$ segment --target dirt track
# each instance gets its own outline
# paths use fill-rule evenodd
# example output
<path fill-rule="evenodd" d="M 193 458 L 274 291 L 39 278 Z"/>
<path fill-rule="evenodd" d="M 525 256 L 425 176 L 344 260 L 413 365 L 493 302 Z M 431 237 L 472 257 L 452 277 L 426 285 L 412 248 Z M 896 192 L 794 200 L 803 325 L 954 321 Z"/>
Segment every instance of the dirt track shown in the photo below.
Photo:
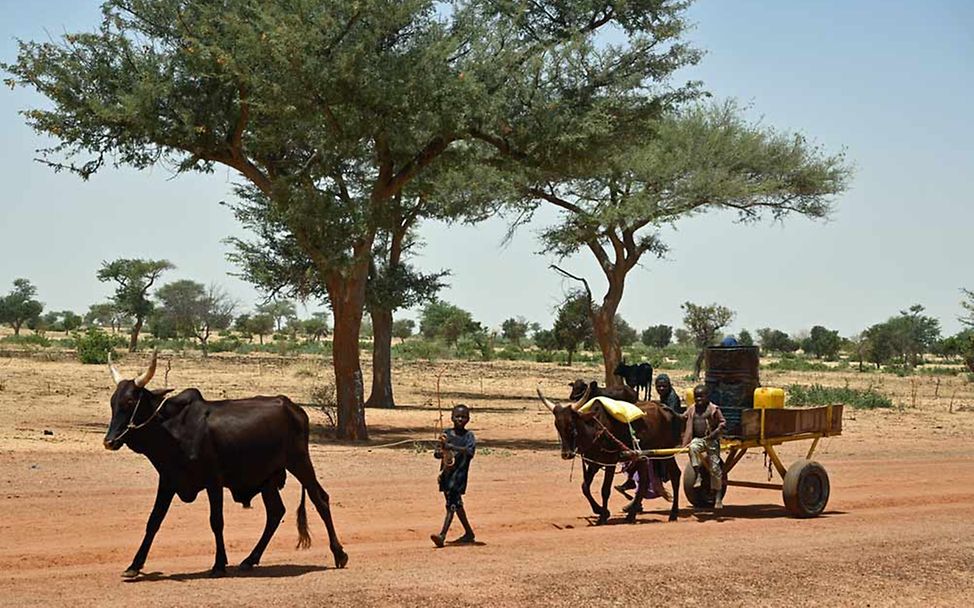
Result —
<path fill-rule="evenodd" d="M 529 390 L 540 377 L 556 395 L 576 370 L 538 366 L 497 365 L 473 370 L 483 387 L 444 378 L 444 385 L 475 407 L 471 424 L 483 447 L 474 462 L 466 505 L 482 545 L 434 550 L 427 537 L 441 522 L 442 504 L 435 490 L 435 462 L 428 453 L 411 448 L 379 450 L 321 442 L 312 449 L 320 480 L 332 495 L 337 528 L 351 557 L 347 570 L 332 570 L 322 523 L 311 515 L 315 544 L 310 552 L 294 550 L 298 485 L 290 478 L 284 493 L 289 512 L 257 571 L 216 580 L 206 577 L 214 555 L 204 496 L 191 505 L 176 503 L 159 533 L 142 579 L 124 583 L 119 576 L 137 548 L 154 493 L 155 474 L 148 462 L 126 449 L 112 454 L 100 448 L 110 390 L 104 377 L 81 365 L 14 361 L 0 369 L 6 387 L 0 393 L 0 605 L 320 606 L 325 605 L 664 605 L 934 605 L 957 606 L 974 604 L 974 415 L 967 411 L 949 413 L 932 403 L 908 412 L 854 412 L 846 419 L 844 436 L 823 442 L 818 457 L 831 474 L 832 496 L 825 516 L 810 521 L 787 517 L 777 491 L 731 488 L 721 517 L 684 508 L 678 523 L 665 522 L 665 503 L 654 501 L 635 526 L 613 520 L 605 527 L 591 527 L 585 502 L 578 490 L 579 470 L 560 460 L 548 414 L 538 412 Z M 207 394 L 287 391 L 297 396 L 312 379 L 291 367 L 271 372 L 211 363 L 172 376 L 172 385 L 199 385 Z M 390 412 L 369 411 L 375 442 L 431 437 L 436 412 L 419 407 Z M 264 517 L 258 500 L 253 511 L 227 504 L 225 533 L 231 563 L 240 562 L 259 535 Z M 423 404 L 431 381 L 419 366 L 402 371 L 401 402 Z M 764 481 L 761 455 L 746 457 L 734 478 Z M 782 449 L 786 463 L 800 456 L 805 444 Z M 624 503 L 616 496 L 611 505 L 616 513 Z"/>

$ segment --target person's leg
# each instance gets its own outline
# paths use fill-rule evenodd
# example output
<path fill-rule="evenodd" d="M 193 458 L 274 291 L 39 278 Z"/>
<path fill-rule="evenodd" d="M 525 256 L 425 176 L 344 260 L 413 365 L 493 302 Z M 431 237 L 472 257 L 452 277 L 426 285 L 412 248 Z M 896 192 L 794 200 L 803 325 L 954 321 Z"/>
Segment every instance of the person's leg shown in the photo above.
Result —
<path fill-rule="evenodd" d="M 456 512 L 456 513 L 459 520 L 464 529 L 464 534 L 453 542 L 458 543 L 473 543 L 475 540 L 475 535 L 473 530 L 468 521 L 464 506 L 463 507 L 462 500 Z"/>
<path fill-rule="evenodd" d="M 715 509 L 722 509 L 722 505 L 723 475 L 720 460 L 720 451 L 719 442 L 713 440 L 708 447 L 707 458 L 708 467 L 707 467 L 710 478 L 710 488 L 715 494 Z"/>
<path fill-rule="evenodd" d="M 701 487 L 703 476 L 703 463 L 706 452 L 706 444 L 702 438 L 694 438 L 688 446 L 688 454 L 691 465 L 697 474 L 693 487 L 696 488 Z"/>
<path fill-rule="evenodd" d="M 446 513 L 440 533 L 430 535 L 432 542 L 438 547 L 443 547 L 445 542 L 445 538 L 453 519 L 455 507 L 451 502 L 449 493 L 445 493 L 446 501 Z"/>

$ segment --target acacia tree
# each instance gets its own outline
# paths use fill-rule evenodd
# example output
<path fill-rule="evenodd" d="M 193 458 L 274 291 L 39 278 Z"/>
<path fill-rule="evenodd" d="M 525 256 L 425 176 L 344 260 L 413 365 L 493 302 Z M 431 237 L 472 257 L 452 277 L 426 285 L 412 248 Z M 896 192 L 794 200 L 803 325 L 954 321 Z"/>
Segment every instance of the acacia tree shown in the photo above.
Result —
<path fill-rule="evenodd" d="M 687 301 L 681 307 L 684 311 L 683 322 L 687 330 L 693 337 L 695 345 L 699 350 L 694 369 L 694 375 L 699 377 L 704 357 L 705 348 L 715 342 L 721 330 L 732 322 L 736 314 L 728 308 L 717 304 L 705 305 L 697 305 Z"/>
<path fill-rule="evenodd" d="M 638 133 L 610 151 L 595 171 L 547 175 L 525 186 L 529 202 L 552 204 L 561 212 L 561 221 L 541 233 L 545 250 L 563 258 L 585 248 L 594 255 L 609 285 L 600 303 L 592 306 L 591 314 L 596 337 L 603 355 L 607 385 L 617 385 L 621 380 L 612 373 L 622 357 L 613 320 L 623 296 L 627 276 L 647 254 L 663 256 L 667 249 L 661 238 L 661 228 L 693 215 L 724 210 L 735 212 L 740 222 L 753 222 L 768 216 L 777 221 L 794 214 L 816 219 L 828 216 L 831 196 L 844 191 L 850 172 L 841 155 L 827 155 L 798 136 L 782 133 L 745 121 L 738 106 L 730 102 L 718 105 L 696 105 L 677 111 L 671 111 L 658 120 L 639 124 Z"/>
<path fill-rule="evenodd" d="M 964 358 L 965 363 L 971 372 L 974 373 L 974 330 L 974 311 L 974 291 L 962 288 L 962 292 L 967 299 L 960 303 L 966 313 L 958 318 L 961 323 L 970 329 L 959 334 L 962 340 L 961 353 Z"/>
<path fill-rule="evenodd" d="M 147 295 L 149 290 L 163 272 L 175 268 L 168 260 L 122 259 L 104 262 L 96 277 L 102 282 L 112 281 L 116 283 L 116 291 L 113 300 L 117 309 L 134 319 L 130 334 L 129 352 L 135 352 L 141 330 L 146 319 L 152 311 L 153 306 Z"/>
<path fill-rule="evenodd" d="M 189 280 L 181 280 L 164 285 L 157 290 L 156 296 L 161 302 L 160 316 L 183 335 L 196 338 L 200 343 L 204 358 L 208 355 L 208 341 L 213 330 L 226 329 L 233 320 L 233 310 L 235 305 L 231 298 L 217 286 L 212 285 L 208 288 L 202 284 Z"/>
<path fill-rule="evenodd" d="M 31 323 L 34 319 L 39 319 L 43 309 L 43 304 L 35 299 L 36 288 L 28 279 L 18 278 L 13 281 L 14 288 L 6 297 L 0 297 L 0 323 L 8 323 L 14 330 L 15 335 L 19 335 L 20 330 L 24 323 Z"/>
<path fill-rule="evenodd" d="M 243 179 L 238 190 L 244 201 L 266 200 L 282 220 L 294 245 L 315 263 L 312 272 L 295 280 L 325 292 L 334 314 L 334 357 L 339 437 L 367 439 L 358 339 L 374 242 L 390 200 L 437 162 L 467 164 L 495 159 L 481 170 L 508 171 L 511 165 L 527 164 L 542 172 L 570 161 L 576 168 L 599 157 L 599 149 L 629 133 L 634 118 L 656 110 L 658 99 L 681 96 L 682 87 L 647 97 L 648 84 L 698 56 L 679 42 L 686 3 L 682 0 L 583 0 L 526 2 L 403 0 L 275 0 L 227 3 L 204 0 L 107 0 L 103 5 L 103 23 L 96 33 L 68 34 L 56 41 L 22 43 L 16 64 L 2 66 L 15 77 L 10 81 L 33 87 L 50 100 L 50 108 L 25 111 L 29 125 L 58 142 L 41 155 L 45 162 L 89 177 L 110 161 L 142 170 L 163 162 L 179 171 L 211 172 L 219 164 L 234 170 Z M 614 29 L 619 45 L 595 44 L 604 29 Z"/>

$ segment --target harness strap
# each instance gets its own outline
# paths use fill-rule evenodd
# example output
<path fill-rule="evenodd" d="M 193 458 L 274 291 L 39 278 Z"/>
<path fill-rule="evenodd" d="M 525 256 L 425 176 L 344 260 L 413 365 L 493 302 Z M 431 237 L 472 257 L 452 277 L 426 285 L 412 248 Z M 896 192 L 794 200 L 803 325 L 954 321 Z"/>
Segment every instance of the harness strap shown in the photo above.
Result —
<path fill-rule="evenodd" d="M 126 428 L 114 441 L 120 441 L 129 431 L 141 429 L 153 421 L 164 405 L 168 402 L 168 398 L 162 400 L 159 405 L 146 421 L 139 424 L 133 424 L 139 408 L 143 401 L 141 395 L 140 398 L 133 410 L 133 413 Z"/>

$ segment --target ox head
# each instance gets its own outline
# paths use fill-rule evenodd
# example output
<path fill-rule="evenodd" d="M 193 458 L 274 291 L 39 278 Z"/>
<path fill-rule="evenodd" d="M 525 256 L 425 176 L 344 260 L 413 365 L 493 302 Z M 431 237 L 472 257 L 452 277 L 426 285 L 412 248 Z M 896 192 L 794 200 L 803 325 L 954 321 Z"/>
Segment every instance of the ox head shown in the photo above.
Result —
<path fill-rule="evenodd" d="M 585 394 L 586 390 L 588 390 L 589 394 L 593 394 L 598 387 L 597 381 L 592 381 L 591 383 L 587 383 L 582 379 L 577 379 L 569 384 L 571 391 L 568 399 L 573 402 L 581 399 Z"/>
<path fill-rule="evenodd" d="M 577 440 L 579 431 L 578 426 L 584 416 L 577 411 L 588 399 L 590 389 L 587 385 L 581 398 L 576 401 L 565 406 L 553 403 L 545 397 L 539 387 L 537 391 L 539 397 L 555 418 L 555 426 L 560 438 L 562 458 L 568 460 L 574 458 L 578 450 Z"/>
<path fill-rule="evenodd" d="M 109 352 L 109 370 L 116 388 L 110 400 L 111 410 L 111 421 L 103 442 L 106 449 L 117 450 L 123 445 L 129 429 L 145 422 L 152 416 L 162 397 L 173 389 L 164 389 L 153 391 L 147 390 L 145 387 L 154 375 L 157 361 L 157 353 L 153 352 L 149 367 L 141 374 L 132 380 L 124 379 L 112 362 Z"/>

